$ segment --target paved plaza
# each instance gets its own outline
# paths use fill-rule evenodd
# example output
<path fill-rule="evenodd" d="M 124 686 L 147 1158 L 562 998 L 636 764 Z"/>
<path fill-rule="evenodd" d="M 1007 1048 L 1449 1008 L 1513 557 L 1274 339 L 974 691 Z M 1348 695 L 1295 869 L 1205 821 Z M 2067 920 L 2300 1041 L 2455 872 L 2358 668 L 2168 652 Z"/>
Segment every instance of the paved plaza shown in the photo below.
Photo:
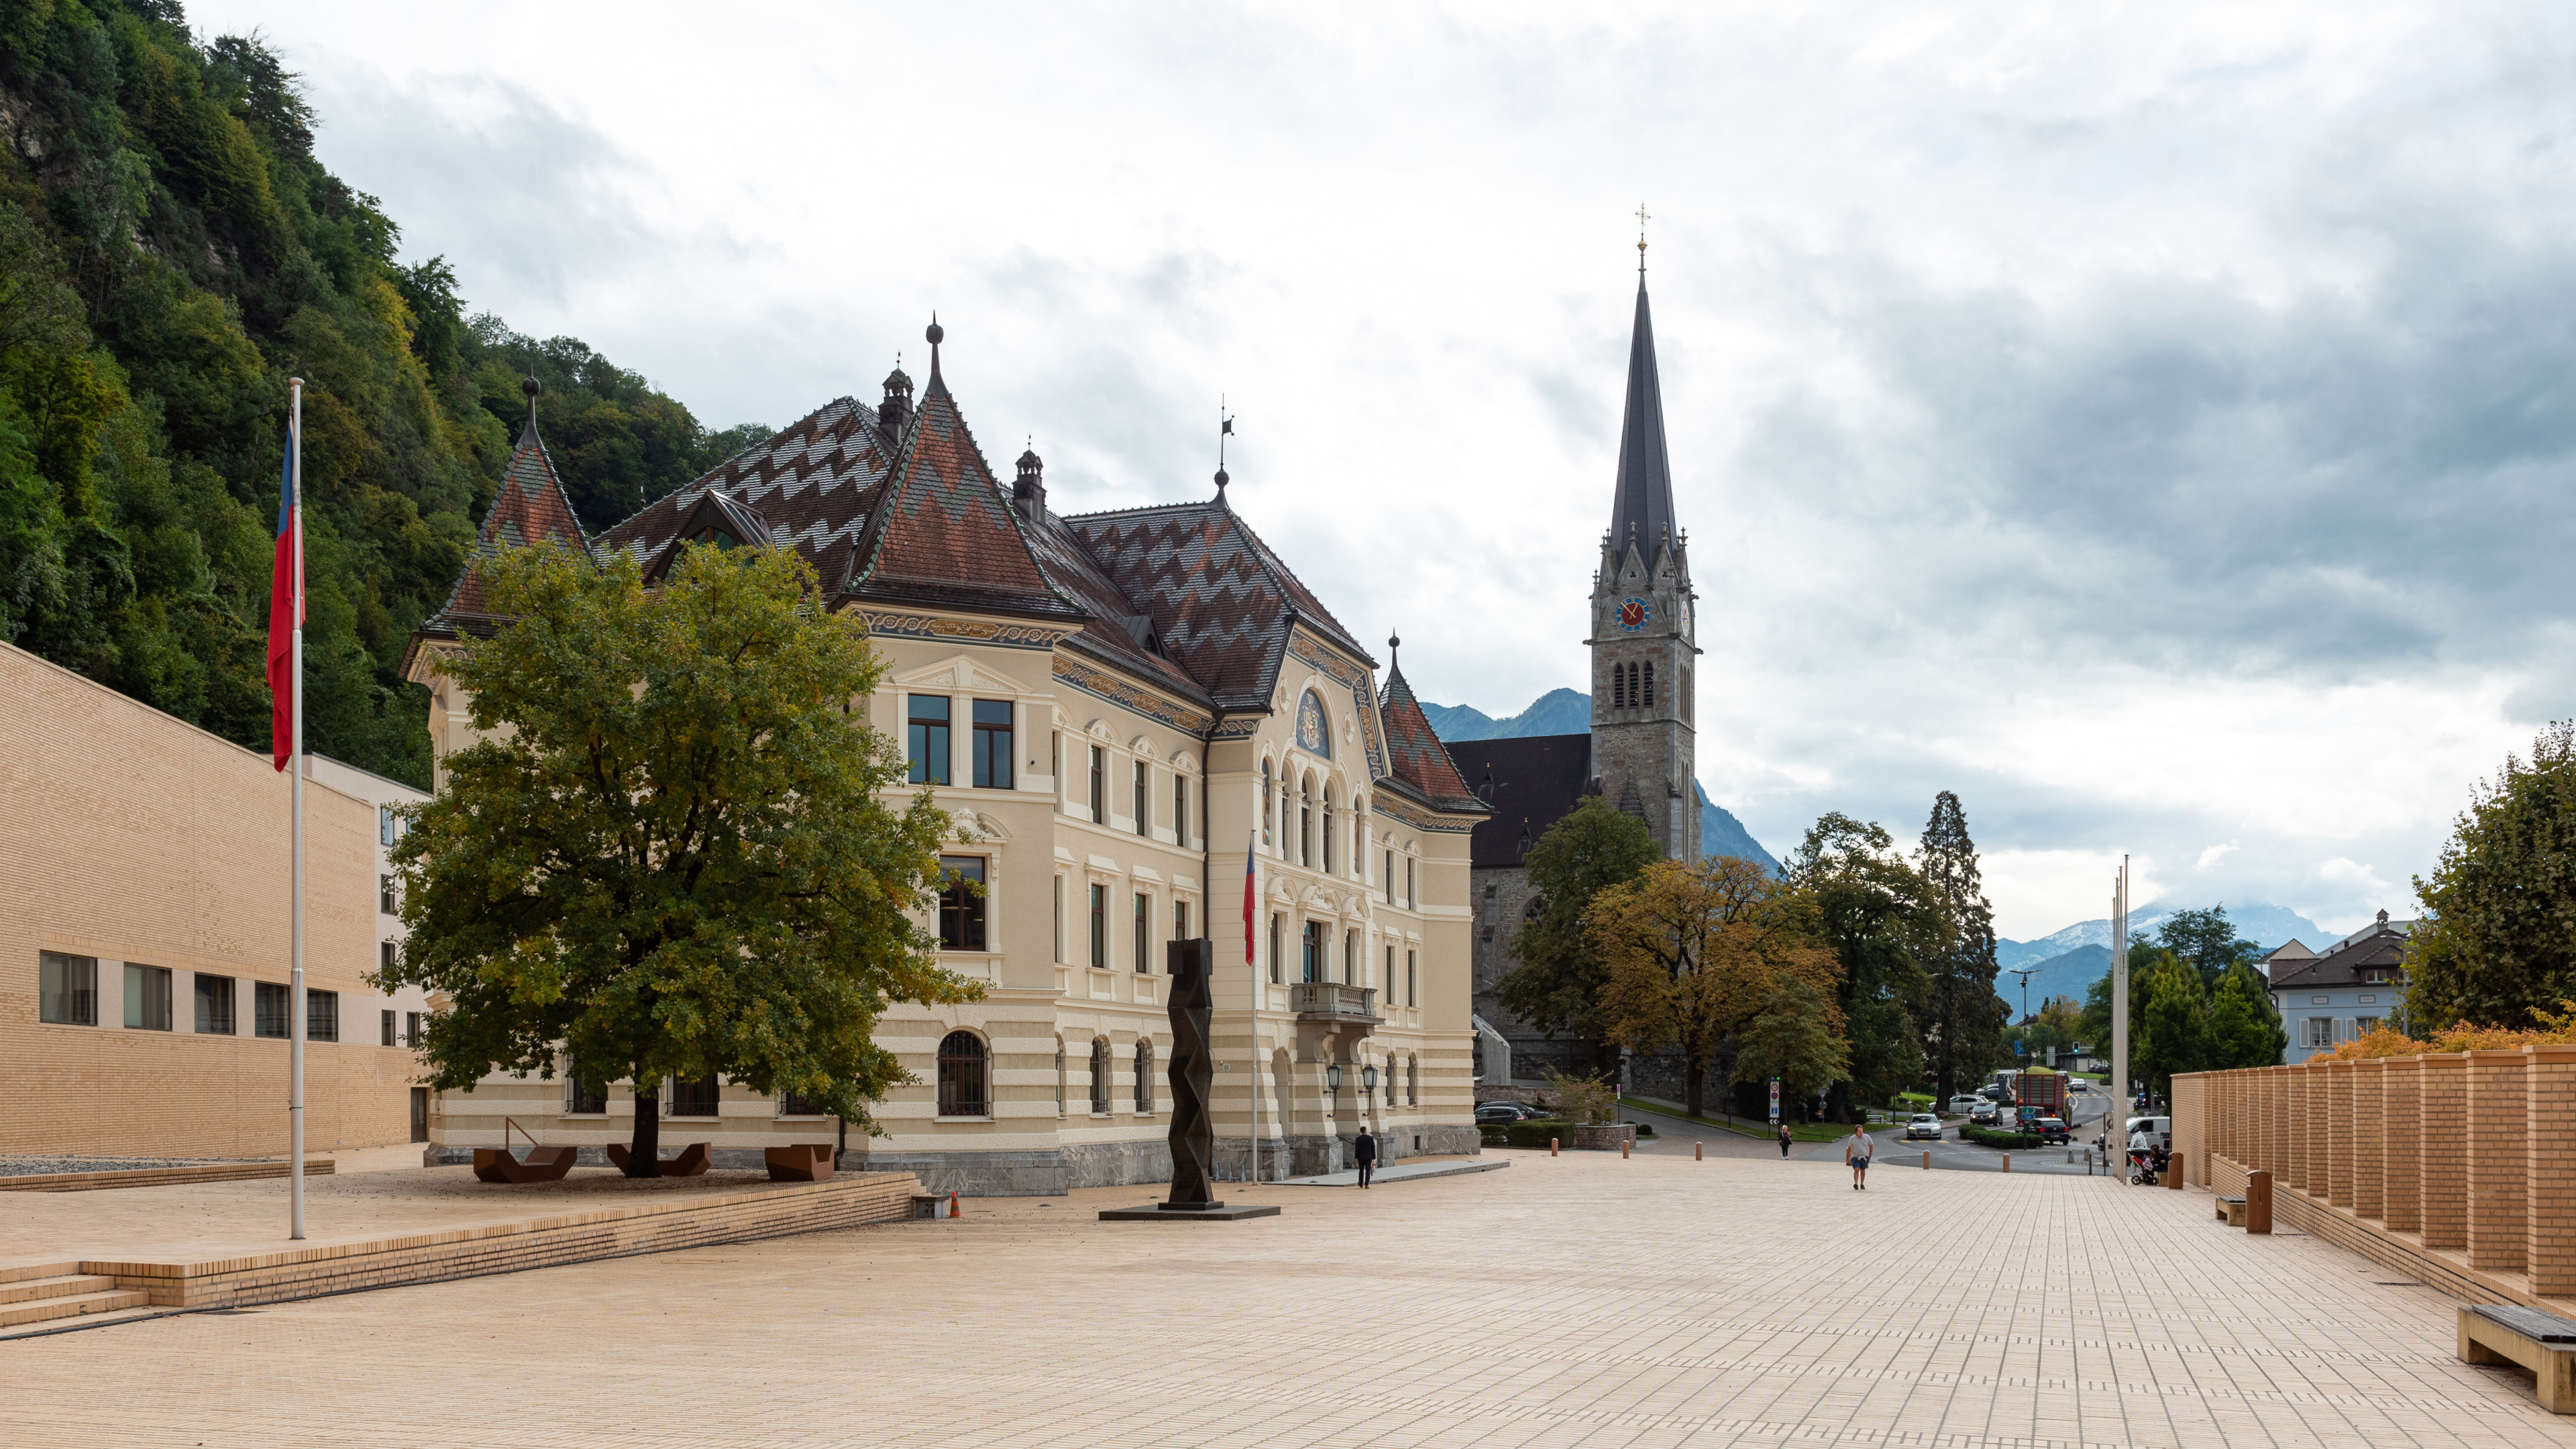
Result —
<path fill-rule="evenodd" d="M 1234 1225 L 1099 1223 L 1095 1210 L 1147 1197 L 1136 1188 L 974 1203 L 964 1221 L 894 1225 L 146 1321 L 0 1344 L 0 1442 L 33 1445 L 1253 1445 L 2576 1445 L 2576 1429 L 2536 1408 L 2528 1376 L 2453 1360 L 2453 1301 L 2304 1236 L 2253 1239 L 2213 1222 L 2204 1194 L 2123 1188 L 2100 1179 L 1879 1168 L 1864 1195 L 1830 1162 L 1511 1152 L 1509 1169 L 1356 1190 L 1273 1188 L 1227 1195 L 1282 1203 L 1284 1216 Z"/>

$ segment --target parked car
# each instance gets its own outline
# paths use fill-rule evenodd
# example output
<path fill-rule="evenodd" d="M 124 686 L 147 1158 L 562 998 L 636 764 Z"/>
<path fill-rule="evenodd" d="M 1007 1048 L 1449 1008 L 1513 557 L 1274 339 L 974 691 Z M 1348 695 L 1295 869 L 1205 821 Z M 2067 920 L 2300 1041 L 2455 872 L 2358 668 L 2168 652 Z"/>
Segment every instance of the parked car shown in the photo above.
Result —
<path fill-rule="evenodd" d="M 1973 1095 L 1963 1094 L 1951 1098 L 1948 1104 L 1949 1114 L 1953 1116 L 1964 1116 L 1972 1114 L 1984 1103 L 1984 1099 Z"/>
<path fill-rule="evenodd" d="M 2044 1144 L 2062 1144 L 2070 1141 L 2070 1133 L 2067 1123 L 2059 1117 L 2048 1116 L 2037 1119 L 2036 1129 Z"/>
<path fill-rule="evenodd" d="M 1537 1109 L 1522 1104 L 1509 1102 L 1490 1102 L 1477 1105 L 1474 1119 L 1481 1125 L 1508 1125 L 1522 1121 L 1535 1119 L 1541 1115 Z"/>
<path fill-rule="evenodd" d="M 1924 1138 L 1940 1140 L 1944 1131 L 1939 1116 L 1927 1112 L 1910 1116 L 1907 1126 L 1905 1136 L 1908 1141 Z"/>
<path fill-rule="evenodd" d="M 2080 1077 L 2069 1078 L 2066 1091 L 2073 1093 L 2088 1092 L 2094 1090 L 2092 1084 Z"/>

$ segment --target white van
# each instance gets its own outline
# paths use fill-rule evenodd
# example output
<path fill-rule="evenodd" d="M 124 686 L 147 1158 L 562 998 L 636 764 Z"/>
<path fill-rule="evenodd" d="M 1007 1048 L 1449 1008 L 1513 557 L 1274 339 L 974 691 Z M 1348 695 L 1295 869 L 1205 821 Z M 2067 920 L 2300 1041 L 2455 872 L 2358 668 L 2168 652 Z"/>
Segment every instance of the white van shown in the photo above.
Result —
<path fill-rule="evenodd" d="M 2123 1145 L 2142 1128 L 2151 1133 L 2167 1151 L 2172 1149 L 2170 1116 L 2135 1116 L 2127 1119 L 2122 1139 Z"/>

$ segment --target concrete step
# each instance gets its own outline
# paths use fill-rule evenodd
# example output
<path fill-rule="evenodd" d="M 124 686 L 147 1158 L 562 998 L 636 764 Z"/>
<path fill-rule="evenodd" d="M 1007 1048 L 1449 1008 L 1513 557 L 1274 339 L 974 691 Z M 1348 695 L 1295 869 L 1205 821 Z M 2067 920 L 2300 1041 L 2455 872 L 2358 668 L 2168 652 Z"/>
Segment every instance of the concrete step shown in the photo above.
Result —
<path fill-rule="evenodd" d="M 115 1287 L 114 1278 L 102 1275 L 75 1273 L 0 1283 L 0 1306 L 26 1301 L 108 1290 Z"/>
<path fill-rule="evenodd" d="M 49 1263 L 20 1263 L 0 1266 L 0 1284 L 14 1283 L 26 1280 L 78 1274 L 80 1270 L 78 1262 L 65 1261 Z"/>
<path fill-rule="evenodd" d="M 111 1289 L 36 1299 L 0 1307 L 0 1329 L 139 1308 L 148 1305 L 148 1295 L 138 1290 L 115 1290 Z"/>

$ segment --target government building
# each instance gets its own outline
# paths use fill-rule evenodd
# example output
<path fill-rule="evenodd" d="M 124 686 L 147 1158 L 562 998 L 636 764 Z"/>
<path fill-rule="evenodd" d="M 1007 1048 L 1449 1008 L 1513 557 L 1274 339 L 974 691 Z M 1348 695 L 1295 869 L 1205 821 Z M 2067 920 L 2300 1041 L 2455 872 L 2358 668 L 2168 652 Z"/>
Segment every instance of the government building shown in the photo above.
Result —
<path fill-rule="evenodd" d="M 921 391 L 898 367 L 874 404 L 840 398 L 634 516 L 594 534 L 574 514 L 530 414 L 477 550 L 548 540 L 602 559 L 622 552 L 657 579 L 688 543 L 794 549 L 814 566 L 831 608 L 863 617 L 889 670 L 865 710 L 961 827 L 944 863 L 983 893 L 952 889 L 920 917 L 947 969 L 985 985 L 985 1000 L 951 1007 L 889 1006 L 877 1038 L 916 1078 L 874 1109 L 884 1137 L 851 1133 L 797 1101 L 719 1080 L 665 1084 L 663 1140 L 708 1143 L 719 1163 L 757 1165 L 763 1146 L 839 1140 L 845 1167 L 916 1172 L 932 1192 L 1035 1194 L 1170 1178 L 1166 943 L 1213 938 L 1216 1171 L 1273 1178 L 1342 1168 L 1363 1126 L 1391 1158 L 1474 1151 L 1470 836 L 1489 815 L 1436 739 L 1393 659 L 1379 661 L 1229 504 L 1222 470 L 1209 497 L 1152 507 L 1068 515 L 1050 508 L 1040 457 L 1025 451 L 1006 486 L 989 467 L 944 376 L 937 324 Z M 431 1104 L 432 1159 L 503 1145 L 506 1117 L 544 1143 L 595 1150 L 630 1138 L 633 1100 L 625 1088 L 498 1074 Z M 462 646 L 497 629 L 470 562 L 449 603 L 414 635 L 404 673 L 430 690 L 429 731 L 439 761 L 473 741 L 467 702 L 442 667 Z M 1257 898 L 1248 942 L 1243 905 L 1248 871 Z"/>

